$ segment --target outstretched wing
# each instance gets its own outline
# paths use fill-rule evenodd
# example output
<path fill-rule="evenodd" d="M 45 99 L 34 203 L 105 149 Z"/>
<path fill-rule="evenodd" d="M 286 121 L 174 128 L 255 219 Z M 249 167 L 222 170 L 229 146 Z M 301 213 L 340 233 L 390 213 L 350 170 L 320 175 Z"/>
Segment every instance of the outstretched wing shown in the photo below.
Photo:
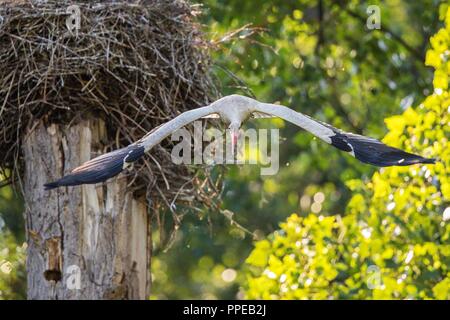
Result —
<path fill-rule="evenodd" d="M 419 163 L 435 163 L 435 159 L 424 158 L 418 155 L 412 154 L 399 149 L 388 146 L 378 140 L 360 135 L 345 132 L 330 125 L 313 119 L 309 117 L 284 106 L 264 103 L 258 103 L 256 106 L 256 111 L 261 113 L 274 115 L 294 124 L 310 132 L 322 140 L 341 150 L 349 153 L 362 162 L 381 167 L 392 166 L 404 166 Z"/>
<path fill-rule="evenodd" d="M 80 166 L 74 169 L 68 174 L 61 178 L 53 182 L 46 183 L 44 186 L 47 191 L 61 186 L 72 186 L 84 184 L 92 184 L 102 182 L 119 174 L 126 167 L 143 156 L 149 150 L 173 132 L 198 119 L 213 113 L 213 109 L 209 106 L 199 108 L 187 111 L 151 131 L 140 140 L 128 146 L 105 154 L 88 161 Z"/>

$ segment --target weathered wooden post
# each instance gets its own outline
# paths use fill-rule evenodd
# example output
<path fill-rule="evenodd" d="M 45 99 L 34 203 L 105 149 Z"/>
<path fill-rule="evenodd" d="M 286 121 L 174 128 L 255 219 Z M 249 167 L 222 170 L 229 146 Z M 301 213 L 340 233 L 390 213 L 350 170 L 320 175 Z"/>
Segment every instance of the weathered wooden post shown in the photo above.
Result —
<path fill-rule="evenodd" d="M 32 299 L 125 299 L 146 299 L 149 291 L 149 222 L 145 199 L 136 199 L 127 186 L 127 178 L 120 177 L 102 186 L 89 185 L 78 188 L 64 188 L 50 192 L 43 190 L 42 184 L 65 171 L 65 168 L 72 168 L 89 159 L 105 137 L 104 123 L 98 120 L 86 120 L 67 128 L 63 125 L 39 123 L 29 134 L 23 144 L 23 150 L 25 163 L 24 190 L 26 205 L 26 218 L 29 236 L 27 264 L 28 278 L 28 297 Z"/>

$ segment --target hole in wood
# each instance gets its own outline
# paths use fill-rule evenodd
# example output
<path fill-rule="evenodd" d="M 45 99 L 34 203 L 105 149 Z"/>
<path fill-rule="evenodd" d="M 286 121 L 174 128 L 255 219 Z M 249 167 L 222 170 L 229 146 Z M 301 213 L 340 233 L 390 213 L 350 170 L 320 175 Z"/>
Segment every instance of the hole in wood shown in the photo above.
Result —
<path fill-rule="evenodd" d="M 44 278 L 48 281 L 53 281 L 57 282 L 61 280 L 62 276 L 61 272 L 58 270 L 48 270 L 44 271 Z"/>

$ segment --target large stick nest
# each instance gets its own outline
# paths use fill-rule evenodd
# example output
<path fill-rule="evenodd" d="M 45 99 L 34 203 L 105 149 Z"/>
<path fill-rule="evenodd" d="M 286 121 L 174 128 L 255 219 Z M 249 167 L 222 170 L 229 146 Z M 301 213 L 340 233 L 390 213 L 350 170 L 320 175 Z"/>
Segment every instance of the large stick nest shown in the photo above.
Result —
<path fill-rule="evenodd" d="M 66 25 L 68 4 L 61 1 L 36 1 L 29 3 L 2 4 L 0 11 L 0 165 L 4 178 L 8 182 L 19 180 L 24 166 L 21 151 L 21 143 L 26 133 L 37 122 L 71 124 L 85 117 L 98 117 L 105 120 L 108 130 L 109 149 L 119 148 L 139 139 L 148 131 L 186 110 L 208 104 L 215 90 L 209 76 L 208 42 L 206 42 L 194 17 L 199 13 L 198 8 L 183 1 L 163 0 L 154 0 L 135 4 L 124 2 L 102 3 L 77 3 L 81 12 L 81 29 L 70 32 Z M 175 198 L 194 203 L 194 200 L 208 201 L 215 192 L 215 186 L 208 175 L 186 166 L 172 164 L 166 143 L 161 147 L 155 147 L 144 163 L 137 166 L 130 174 L 139 177 L 132 185 L 139 191 L 151 191 L 151 196 L 164 200 L 169 205 Z"/>

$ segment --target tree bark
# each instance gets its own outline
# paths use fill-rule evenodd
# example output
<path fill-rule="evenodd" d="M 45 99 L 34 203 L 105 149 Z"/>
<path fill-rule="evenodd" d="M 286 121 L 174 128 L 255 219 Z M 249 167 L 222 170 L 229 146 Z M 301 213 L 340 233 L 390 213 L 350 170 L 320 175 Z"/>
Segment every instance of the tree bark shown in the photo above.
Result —
<path fill-rule="evenodd" d="M 28 284 L 28 299 L 148 299 L 150 282 L 150 263 L 149 218 L 145 199 L 134 199 L 132 193 L 127 191 L 127 179 L 121 175 L 103 185 L 89 185 L 74 187 L 65 187 L 49 191 L 44 190 L 43 184 L 57 178 L 103 151 L 101 142 L 105 140 L 106 136 L 104 123 L 100 120 L 86 120 L 69 127 L 53 124 L 46 126 L 41 122 L 36 124 L 24 138 L 23 145 L 25 168 L 23 183 L 26 207 L 25 212 L 28 249 L 27 260 Z"/>

